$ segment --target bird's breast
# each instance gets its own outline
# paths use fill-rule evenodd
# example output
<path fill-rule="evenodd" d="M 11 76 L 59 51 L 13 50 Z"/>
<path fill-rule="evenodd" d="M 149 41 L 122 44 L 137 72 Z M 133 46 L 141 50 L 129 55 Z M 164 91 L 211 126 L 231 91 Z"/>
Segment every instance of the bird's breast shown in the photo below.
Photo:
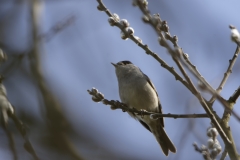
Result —
<path fill-rule="evenodd" d="M 121 101 L 126 104 L 130 107 L 133 107 L 137 109 L 143 109 L 149 111 L 156 111 L 156 109 L 158 106 L 158 98 L 156 93 L 150 84 L 146 81 L 136 81 L 135 79 L 134 83 L 123 83 L 120 85 L 119 86 L 119 93 Z"/>

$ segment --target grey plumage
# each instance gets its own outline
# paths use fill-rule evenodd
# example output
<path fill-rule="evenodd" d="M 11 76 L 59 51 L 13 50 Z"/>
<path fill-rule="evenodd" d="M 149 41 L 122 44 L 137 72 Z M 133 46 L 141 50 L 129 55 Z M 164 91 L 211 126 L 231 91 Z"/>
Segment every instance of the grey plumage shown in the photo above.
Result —
<path fill-rule="evenodd" d="M 138 67 L 134 65 L 129 61 L 121 61 L 116 64 L 112 63 L 114 65 L 118 81 L 119 89 L 119 93 L 121 101 L 126 104 L 130 107 L 133 107 L 137 109 L 143 109 L 148 111 L 162 113 L 162 109 L 158 95 L 156 89 L 151 81 Z M 168 156 L 169 152 L 170 151 L 174 153 L 176 152 L 176 148 L 167 135 L 164 129 L 164 121 L 162 117 L 157 120 L 153 120 L 148 116 L 144 116 L 142 117 L 138 115 L 128 112 L 131 116 L 137 120 L 147 129 L 152 132 L 155 137 L 160 145 L 165 155 Z"/>

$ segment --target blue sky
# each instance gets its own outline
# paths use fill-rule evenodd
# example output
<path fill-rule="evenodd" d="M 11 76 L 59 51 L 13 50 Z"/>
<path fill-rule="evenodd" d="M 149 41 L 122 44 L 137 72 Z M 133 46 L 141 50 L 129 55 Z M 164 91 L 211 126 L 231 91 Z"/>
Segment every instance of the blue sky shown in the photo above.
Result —
<path fill-rule="evenodd" d="M 104 151 L 106 150 L 122 158 L 129 157 L 133 159 L 180 159 L 187 159 L 192 156 L 196 159 L 202 159 L 201 155 L 195 152 L 192 146 L 193 141 L 205 145 L 207 141 L 206 130 L 210 123 L 209 119 L 165 119 L 165 127 L 168 134 L 177 147 L 178 152 L 167 157 L 164 156 L 153 135 L 127 114 L 119 110 L 112 111 L 109 106 L 93 102 L 86 90 L 94 87 L 104 94 L 107 99 L 119 100 L 118 91 L 118 86 L 114 68 L 110 63 L 128 59 L 141 68 L 144 73 L 148 75 L 155 85 L 162 104 L 164 113 L 184 114 L 189 113 L 203 113 L 204 111 L 194 96 L 166 70 L 160 66 L 158 62 L 148 55 L 130 40 L 122 41 L 118 27 L 112 27 L 107 23 L 108 16 L 103 12 L 97 11 L 98 2 L 91 0 L 73 0 L 69 1 L 47 1 L 43 2 L 40 32 L 45 33 L 57 23 L 74 15 L 75 20 L 71 25 L 52 37 L 50 41 L 42 42 L 41 57 L 42 71 L 50 88 L 62 104 L 64 112 L 77 131 L 87 140 L 95 143 L 94 147 L 80 142 L 76 144 L 81 154 L 87 159 L 104 159 Z M 239 12 L 240 1 L 188 1 L 184 0 L 174 1 L 156 1 L 148 0 L 151 13 L 160 13 L 161 19 L 167 21 L 172 35 L 177 35 L 179 44 L 190 57 L 191 61 L 197 66 L 199 71 L 212 86 L 216 88 L 228 66 L 228 62 L 237 47 L 230 39 L 229 23 L 240 29 Z M 31 42 L 30 37 L 31 33 L 29 7 L 27 1 L 16 4 L 9 2 L 0 2 L 1 15 L 0 20 L 3 29 L 0 33 L 1 42 L 5 44 L 6 50 L 10 53 L 24 52 L 29 49 Z M 158 37 L 152 28 L 141 20 L 142 14 L 138 8 L 131 5 L 131 1 L 119 1 L 103 0 L 105 4 L 112 13 L 117 13 L 121 19 L 127 19 L 138 37 L 171 66 L 178 70 L 167 51 L 158 44 Z M 21 71 L 17 70 L 10 75 L 5 84 L 7 89 L 10 102 L 24 109 L 40 119 L 42 110 L 37 98 L 38 93 L 33 85 Z M 227 99 L 239 85 L 240 64 L 238 60 L 233 68 L 233 72 L 220 95 Z M 239 141 L 239 123 L 232 116 L 230 123 L 235 141 Z M 213 108 L 221 115 L 223 110 L 222 104 L 216 103 Z M 11 153 L 0 151 L 0 157 L 11 157 Z M 240 113 L 238 101 L 234 110 Z M 210 98 L 209 94 L 204 93 L 205 98 Z M 47 152 L 40 148 L 37 152 Z M 1 147 L 6 148 L 5 142 Z M 196 78 L 192 79 L 197 84 Z M 9 14 L 14 10 L 15 14 Z M 240 146 L 237 144 L 238 150 L 240 150 Z"/>

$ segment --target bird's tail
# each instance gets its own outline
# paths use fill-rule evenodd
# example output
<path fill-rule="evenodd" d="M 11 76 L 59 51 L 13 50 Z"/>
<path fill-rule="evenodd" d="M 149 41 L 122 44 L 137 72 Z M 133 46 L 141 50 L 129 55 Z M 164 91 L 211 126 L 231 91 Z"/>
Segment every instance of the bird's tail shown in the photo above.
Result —
<path fill-rule="evenodd" d="M 167 157 L 169 153 L 169 150 L 174 153 L 176 153 L 176 149 L 174 145 L 166 133 L 163 127 L 161 126 L 156 127 L 158 128 L 157 130 L 153 130 L 153 132 L 152 132 L 160 145 L 163 152 Z"/>

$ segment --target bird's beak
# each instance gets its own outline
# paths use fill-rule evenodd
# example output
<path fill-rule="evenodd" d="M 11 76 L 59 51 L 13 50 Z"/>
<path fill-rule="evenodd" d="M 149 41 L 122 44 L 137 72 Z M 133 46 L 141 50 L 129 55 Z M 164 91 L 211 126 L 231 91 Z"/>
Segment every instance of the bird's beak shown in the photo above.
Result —
<path fill-rule="evenodd" d="M 116 64 L 111 62 L 111 64 L 115 67 L 118 65 Z"/>

